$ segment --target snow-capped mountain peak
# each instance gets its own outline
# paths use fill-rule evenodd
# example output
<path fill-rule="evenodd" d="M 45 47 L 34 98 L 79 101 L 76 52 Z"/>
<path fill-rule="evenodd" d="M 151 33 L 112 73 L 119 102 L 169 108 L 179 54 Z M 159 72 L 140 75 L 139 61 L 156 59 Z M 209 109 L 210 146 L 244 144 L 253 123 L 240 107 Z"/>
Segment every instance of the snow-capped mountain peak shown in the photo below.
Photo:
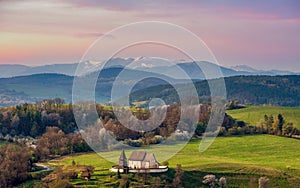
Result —
<path fill-rule="evenodd" d="M 253 72 L 257 72 L 260 70 L 258 70 L 246 65 L 237 65 L 235 66 L 231 66 L 230 68 L 237 71 L 241 71 L 253 73 Z"/>

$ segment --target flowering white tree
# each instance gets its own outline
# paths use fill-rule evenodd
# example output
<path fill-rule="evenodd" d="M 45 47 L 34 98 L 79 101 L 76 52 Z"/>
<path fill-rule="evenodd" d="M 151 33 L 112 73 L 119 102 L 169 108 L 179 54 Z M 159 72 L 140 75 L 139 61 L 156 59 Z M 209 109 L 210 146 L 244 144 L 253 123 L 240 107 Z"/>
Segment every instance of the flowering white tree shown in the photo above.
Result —
<path fill-rule="evenodd" d="M 211 174 L 209 174 L 203 177 L 203 181 L 201 181 L 205 184 L 207 184 L 211 187 L 209 188 L 214 188 L 217 184 L 218 186 L 218 180 L 215 175 Z"/>

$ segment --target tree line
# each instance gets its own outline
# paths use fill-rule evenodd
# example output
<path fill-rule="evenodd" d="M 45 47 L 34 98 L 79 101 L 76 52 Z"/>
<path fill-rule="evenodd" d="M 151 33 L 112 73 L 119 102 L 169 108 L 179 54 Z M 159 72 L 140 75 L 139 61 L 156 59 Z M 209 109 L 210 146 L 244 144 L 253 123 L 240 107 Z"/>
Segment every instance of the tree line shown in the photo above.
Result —
<path fill-rule="evenodd" d="M 224 78 L 226 84 L 226 88 L 228 99 L 237 101 L 242 104 L 255 105 L 263 105 L 265 104 L 279 106 L 300 106 L 300 90 L 298 89 L 300 84 L 300 75 L 291 75 L 289 76 L 238 76 L 228 77 Z M 173 86 L 169 85 L 159 85 L 142 89 L 132 93 L 132 98 L 138 101 L 148 101 L 152 98 L 159 98 L 163 99 L 167 104 L 171 104 L 175 102 L 180 101 L 176 91 Z M 197 90 L 200 100 L 200 102 L 211 96 L 210 89 L 207 79 L 202 81 L 196 82 L 194 84 Z M 178 90 L 184 90 L 186 84 L 180 84 L 175 87 L 180 89 Z"/>
<path fill-rule="evenodd" d="M 264 116 L 264 120 L 260 122 L 258 122 L 258 126 L 261 130 L 262 133 L 266 134 L 270 134 L 274 135 L 291 137 L 294 135 L 300 135 L 300 130 L 293 126 L 293 123 L 289 122 L 286 122 L 282 114 L 278 114 L 277 116 L 269 115 L 265 114 Z"/>
<path fill-rule="evenodd" d="M 70 104 L 65 104 L 61 98 L 49 99 L 38 102 L 35 104 L 27 104 L 19 105 L 14 107 L 0 108 L 0 138 L 10 141 L 27 142 L 23 140 L 35 140 L 41 137 L 47 131 L 47 127 L 57 127 L 49 130 L 61 134 L 59 138 L 69 140 L 69 144 L 77 145 L 76 142 L 85 142 L 78 132 L 85 133 L 90 136 L 99 137 L 99 134 L 104 134 L 108 133 L 114 137 L 116 141 L 122 141 L 127 144 L 133 146 L 139 146 L 159 143 L 169 137 L 184 139 L 190 138 L 190 134 L 195 128 L 194 136 L 202 136 L 205 131 L 219 131 L 219 136 L 224 136 L 250 134 L 260 134 L 291 135 L 299 134 L 299 130 L 293 127 L 292 123 L 285 122 L 284 117 L 280 114 L 276 117 L 265 115 L 265 119 L 256 126 L 246 125 L 245 122 L 236 120 L 226 114 L 222 124 L 215 127 L 207 127 L 211 114 L 211 106 L 208 104 L 203 104 L 190 110 L 189 114 L 193 114 L 199 107 L 199 116 L 198 123 L 194 125 L 186 119 L 181 121 L 180 130 L 178 130 L 178 124 L 180 120 L 181 112 L 181 108 L 179 104 L 173 104 L 166 107 L 166 116 L 161 124 L 152 130 L 147 132 L 134 130 L 138 125 L 133 118 L 124 118 L 127 124 L 131 126 L 131 129 L 121 124 L 115 115 L 112 107 L 98 104 L 96 107 L 99 119 L 98 121 L 101 126 L 93 125 L 88 128 L 84 128 L 84 131 L 78 129 L 73 113 L 73 106 Z M 142 120 L 147 120 L 151 115 L 149 109 L 138 107 L 131 107 L 130 109 L 135 118 Z M 74 152 L 88 150 L 86 146 L 80 149 L 79 148 L 69 149 L 73 147 L 68 146 L 68 149 L 57 152 L 61 154 Z M 241 106 L 237 103 L 231 101 L 227 104 L 227 108 L 240 108 Z M 155 109 L 152 114 L 152 118 L 156 120 L 156 114 L 161 114 L 161 109 Z M 89 114 L 83 114 L 82 119 L 88 119 Z M 147 126 L 153 126 L 154 123 L 148 122 Z M 56 153 L 50 152 L 52 156 Z"/>
<path fill-rule="evenodd" d="M 74 118 L 71 104 L 64 104 L 64 100 L 58 98 L 56 99 L 49 99 L 39 102 L 35 104 L 24 104 L 16 106 L 3 108 L 0 109 L 0 132 L 4 136 L 7 134 L 13 136 L 17 135 L 28 136 L 36 138 L 42 135 L 45 131 L 47 126 L 54 126 L 58 127 L 66 133 L 70 133 L 76 131 L 76 126 Z"/>

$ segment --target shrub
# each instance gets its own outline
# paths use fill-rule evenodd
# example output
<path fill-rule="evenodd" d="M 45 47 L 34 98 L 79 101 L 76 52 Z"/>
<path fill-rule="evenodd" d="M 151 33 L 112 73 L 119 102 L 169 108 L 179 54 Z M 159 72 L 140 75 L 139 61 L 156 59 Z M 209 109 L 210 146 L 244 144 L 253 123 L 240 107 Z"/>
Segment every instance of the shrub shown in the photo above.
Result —
<path fill-rule="evenodd" d="M 231 135 L 238 135 L 238 131 L 236 127 L 233 127 L 228 129 L 228 134 Z"/>
<path fill-rule="evenodd" d="M 128 176 L 126 175 L 122 175 L 122 179 L 120 181 L 119 188 L 128 188 L 130 184 L 130 181 Z"/>
<path fill-rule="evenodd" d="M 187 131 L 183 131 L 177 130 L 169 137 L 170 140 L 179 141 L 185 141 L 190 139 L 190 136 L 188 132 Z"/>
<path fill-rule="evenodd" d="M 72 171 L 65 173 L 66 178 L 71 179 L 77 179 L 78 177 L 78 173 L 73 171 Z"/>
<path fill-rule="evenodd" d="M 217 135 L 222 136 L 226 136 L 227 134 L 226 128 L 224 127 L 220 127 L 219 132 L 219 134 Z"/>
<path fill-rule="evenodd" d="M 240 127 L 238 127 L 237 130 L 237 134 L 240 135 L 244 135 L 245 133 L 245 132 L 244 128 Z"/>
<path fill-rule="evenodd" d="M 48 187 L 55 188 L 63 188 L 61 187 L 68 188 L 72 188 L 74 187 L 71 183 L 70 184 L 68 180 L 64 179 L 56 179 L 56 180 L 48 184 L 50 186 Z"/>
<path fill-rule="evenodd" d="M 219 186 L 222 188 L 226 188 L 227 186 L 227 182 L 225 177 L 221 177 L 219 180 Z"/>
<path fill-rule="evenodd" d="M 133 147 L 141 147 L 143 142 L 142 139 L 135 140 L 127 139 L 124 141 L 124 144 L 126 144 Z"/>
<path fill-rule="evenodd" d="M 215 175 L 211 174 L 209 174 L 205 176 L 204 175 L 202 183 L 207 184 L 211 187 L 215 187 L 218 183 L 218 180 Z"/>
<path fill-rule="evenodd" d="M 259 184 L 259 188 L 268 188 L 269 179 L 266 177 L 260 177 L 258 181 Z"/>
<path fill-rule="evenodd" d="M 152 138 L 151 138 L 149 143 L 152 144 L 157 144 L 161 143 L 164 139 L 163 137 L 159 135 L 156 135 Z"/>

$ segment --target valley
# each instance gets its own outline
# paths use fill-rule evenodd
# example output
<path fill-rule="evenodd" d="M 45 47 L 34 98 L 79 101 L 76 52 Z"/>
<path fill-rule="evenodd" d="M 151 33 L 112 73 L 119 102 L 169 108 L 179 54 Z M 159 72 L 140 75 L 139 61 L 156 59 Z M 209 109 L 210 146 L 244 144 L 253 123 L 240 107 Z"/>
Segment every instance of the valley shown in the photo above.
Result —
<path fill-rule="evenodd" d="M 188 187 L 199 187 L 203 186 L 202 181 L 203 176 L 209 174 L 214 174 L 219 178 L 225 176 L 229 187 L 258 187 L 258 177 L 265 176 L 270 179 L 269 185 L 272 187 L 296 187 L 300 182 L 300 151 L 296 148 L 300 147 L 299 140 L 280 137 L 267 135 L 259 135 L 257 136 L 225 137 L 218 137 L 208 149 L 202 153 L 197 150 L 202 139 L 193 139 L 185 146 L 183 150 L 178 153 L 168 161 L 170 169 L 167 173 L 158 175 L 167 181 L 172 181 L 174 176 L 176 165 L 181 164 L 184 171 L 183 186 Z M 62 165 L 64 170 L 77 169 L 72 167 L 72 161 L 79 165 L 93 165 L 95 169 L 90 181 L 78 179 L 69 181 L 77 187 L 118 187 L 119 181 L 121 181 L 109 172 L 109 168 L 114 164 L 107 161 L 97 154 L 81 154 L 79 155 L 64 157 L 62 159 L 50 161 L 44 164 L 56 167 Z M 114 156 L 119 156 L 120 151 L 115 151 Z M 129 174 L 130 178 L 134 179 L 134 174 Z M 156 150 L 151 151 L 155 154 Z M 157 177 L 154 174 L 150 176 Z"/>

